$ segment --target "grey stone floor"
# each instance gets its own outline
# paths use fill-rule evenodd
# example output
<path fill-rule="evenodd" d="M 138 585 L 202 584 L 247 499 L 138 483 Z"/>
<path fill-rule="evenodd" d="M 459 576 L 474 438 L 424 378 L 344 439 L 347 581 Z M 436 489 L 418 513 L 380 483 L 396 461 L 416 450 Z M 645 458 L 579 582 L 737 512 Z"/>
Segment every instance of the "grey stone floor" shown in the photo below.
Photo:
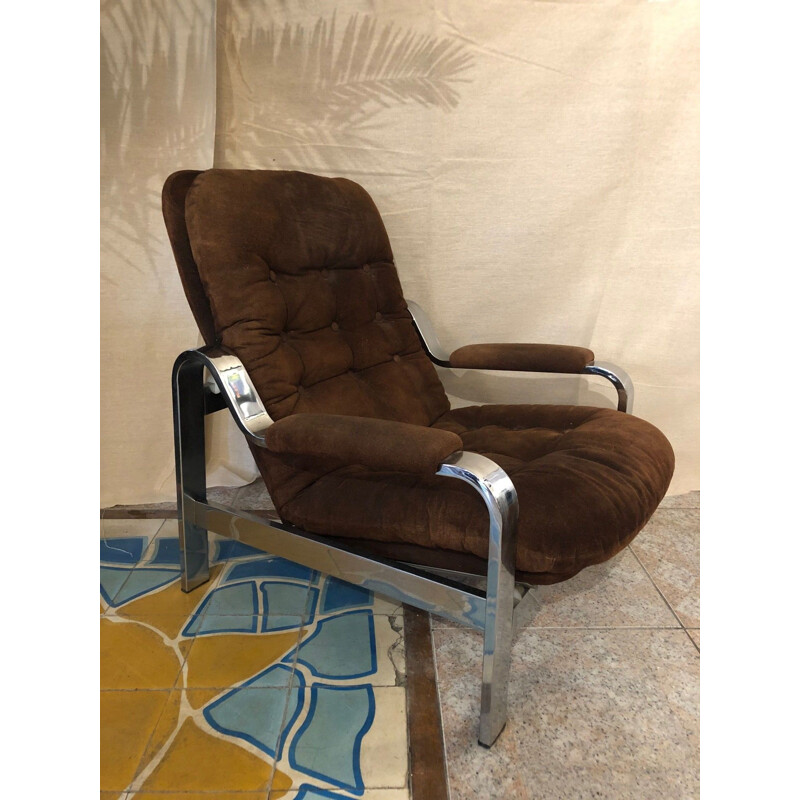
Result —
<path fill-rule="evenodd" d="M 542 607 L 514 643 L 510 688 L 510 718 L 505 730 L 490 750 L 477 745 L 482 640 L 477 633 L 435 618 L 432 624 L 451 800 L 474 798 L 570 798 L 698 798 L 699 794 L 699 491 L 666 499 L 634 543 L 608 563 L 587 569 L 567 583 L 538 589 Z"/>

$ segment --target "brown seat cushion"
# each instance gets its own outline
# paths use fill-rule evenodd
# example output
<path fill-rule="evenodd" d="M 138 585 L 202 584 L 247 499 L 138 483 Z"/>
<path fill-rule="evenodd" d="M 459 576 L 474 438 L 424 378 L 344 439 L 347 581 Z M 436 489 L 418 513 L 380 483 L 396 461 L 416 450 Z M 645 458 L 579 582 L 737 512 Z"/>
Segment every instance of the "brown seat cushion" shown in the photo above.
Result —
<path fill-rule="evenodd" d="M 629 543 L 650 517 L 668 488 L 675 462 L 670 443 L 655 427 L 641 419 L 614 410 L 572 406 L 496 405 L 461 408 L 446 412 L 433 426 L 459 434 L 466 450 L 481 453 L 498 463 L 510 476 L 518 492 L 520 510 L 517 553 L 518 578 L 531 583 L 550 583 L 570 577 L 584 567 L 605 561 Z M 358 465 L 316 475 L 309 470 L 300 471 L 264 450 L 253 450 L 264 473 L 278 479 L 271 493 L 284 520 L 313 532 L 364 540 L 377 553 L 434 564 L 437 560 L 414 548 L 434 549 L 485 559 L 488 551 L 488 515 L 480 498 L 470 486 L 449 478 L 371 471 Z M 439 565 L 470 570 L 469 557 L 460 564 L 438 558 Z"/>

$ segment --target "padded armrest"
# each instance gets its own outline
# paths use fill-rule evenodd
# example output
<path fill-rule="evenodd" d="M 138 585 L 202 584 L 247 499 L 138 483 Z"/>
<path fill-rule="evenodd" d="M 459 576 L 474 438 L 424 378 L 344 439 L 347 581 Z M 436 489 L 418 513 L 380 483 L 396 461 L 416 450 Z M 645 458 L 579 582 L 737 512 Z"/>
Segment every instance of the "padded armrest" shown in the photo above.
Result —
<path fill-rule="evenodd" d="M 318 413 L 302 413 L 286 417 L 276 422 L 267 429 L 265 436 L 265 447 L 274 452 L 337 463 L 341 466 L 362 465 L 377 470 L 434 474 L 445 459 L 453 453 L 463 449 L 461 438 L 455 433 L 424 426 L 374 418 Z"/>
<path fill-rule="evenodd" d="M 579 374 L 583 372 L 585 367 L 594 361 L 594 355 L 591 350 L 581 347 L 546 344 L 503 344 L 488 343 L 464 346 L 454 351 L 449 357 L 450 367 L 459 368 Z"/>

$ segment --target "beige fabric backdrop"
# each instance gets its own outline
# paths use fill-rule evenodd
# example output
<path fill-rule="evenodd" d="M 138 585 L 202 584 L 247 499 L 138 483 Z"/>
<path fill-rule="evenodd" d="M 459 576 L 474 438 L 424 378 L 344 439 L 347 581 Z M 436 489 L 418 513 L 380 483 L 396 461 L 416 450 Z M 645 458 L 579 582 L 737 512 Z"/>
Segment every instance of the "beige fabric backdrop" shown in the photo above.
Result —
<path fill-rule="evenodd" d="M 161 217 L 161 188 L 167 175 L 176 169 L 212 166 L 215 116 L 215 53 L 214 0 L 109 0 L 101 8 L 101 505 L 146 502 L 170 498 L 175 492 L 171 416 L 170 372 L 173 360 L 181 350 L 199 343 L 197 330 L 184 298 Z"/>
<path fill-rule="evenodd" d="M 215 166 L 294 169 L 353 178 L 369 190 L 384 215 L 406 294 L 426 306 L 446 347 L 481 341 L 537 341 L 589 345 L 600 359 L 622 364 L 636 381 L 636 413 L 658 425 L 672 441 L 678 461 L 671 494 L 699 488 L 699 163 L 699 15 L 697 2 L 475 2 L 420 0 L 271 3 L 219 0 L 217 4 L 217 88 Z M 160 403 L 167 394 L 167 383 L 129 396 L 116 382 L 119 371 L 103 380 L 129 422 L 108 462 L 118 467 L 104 476 L 104 496 L 120 502 L 167 497 L 172 488 L 167 446 L 144 453 L 131 425 L 131 407 L 147 403 L 153 442 L 171 437 Z M 613 391 L 601 380 L 475 373 L 442 373 L 454 403 L 552 401 L 612 405 Z M 151 321 L 172 334 L 149 347 L 162 379 L 177 349 L 196 343 L 157 221 L 153 222 L 153 249 L 158 240 L 158 285 L 164 293 Z M 230 424 L 214 420 L 214 474 L 250 477 L 250 457 Z M 207 166 L 205 157 L 162 151 L 164 174 L 180 166 Z M 138 342 L 149 335 L 132 325 L 126 333 Z M 186 126 L 190 118 L 184 114 L 172 124 Z"/>

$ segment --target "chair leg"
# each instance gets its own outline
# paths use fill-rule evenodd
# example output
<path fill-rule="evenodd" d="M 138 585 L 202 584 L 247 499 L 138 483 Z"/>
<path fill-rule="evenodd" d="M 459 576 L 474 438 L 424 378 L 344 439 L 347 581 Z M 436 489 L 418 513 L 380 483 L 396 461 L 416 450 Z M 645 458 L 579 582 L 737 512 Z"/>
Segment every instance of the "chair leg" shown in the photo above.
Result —
<path fill-rule="evenodd" d="M 186 518 L 184 506 L 184 495 L 206 503 L 205 443 L 204 430 L 205 405 L 203 386 L 203 364 L 179 356 L 174 366 L 172 379 L 177 493 L 177 503 L 183 591 L 188 592 L 209 580 L 209 560 L 208 531 Z"/>
<path fill-rule="evenodd" d="M 479 743 L 487 748 L 492 745 L 506 724 L 508 709 L 508 685 L 513 634 L 513 618 L 515 583 L 516 534 L 518 515 L 517 494 L 512 482 L 506 473 L 492 461 L 475 453 L 459 452 L 441 464 L 438 474 L 457 478 L 468 482 L 480 493 L 489 512 L 490 528 L 486 596 L 486 603 Z"/>
<path fill-rule="evenodd" d="M 507 721 L 508 707 L 508 689 L 513 629 L 514 571 L 509 572 L 499 556 L 490 556 L 487 578 L 486 615 L 484 642 L 479 743 L 486 747 L 490 747 L 502 731 Z"/>

